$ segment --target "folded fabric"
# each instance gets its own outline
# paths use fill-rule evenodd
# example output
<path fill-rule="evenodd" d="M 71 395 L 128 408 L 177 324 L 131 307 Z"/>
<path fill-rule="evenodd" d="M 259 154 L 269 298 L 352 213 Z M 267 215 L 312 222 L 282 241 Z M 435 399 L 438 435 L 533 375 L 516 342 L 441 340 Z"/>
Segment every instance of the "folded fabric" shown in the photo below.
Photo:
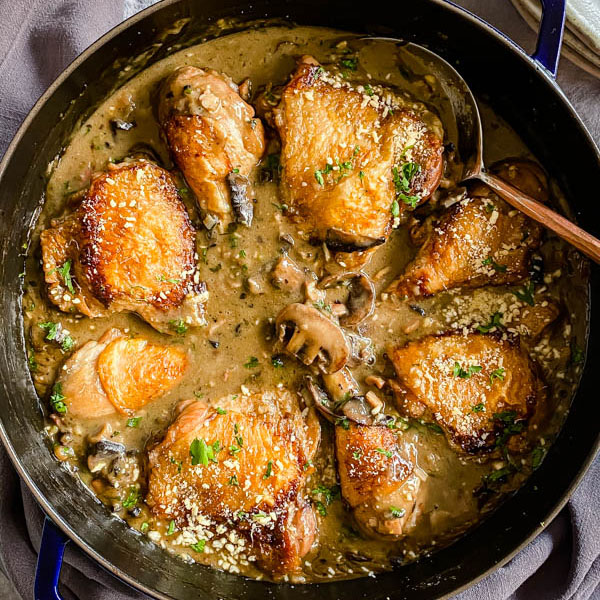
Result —
<path fill-rule="evenodd" d="M 0 155 L 4 152 L 20 123 L 36 100 L 63 68 L 87 46 L 126 16 L 150 4 L 150 0 L 0 0 L 0 98 Z M 457 600 L 587 600 L 595 596 L 600 580 L 600 484 L 600 461 L 596 461 L 566 507 L 544 532 L 506 565 L 468 590 L 457 596 Z M 43 520 L 42 512 L 13 469 L 4 449 L 0 446 L 0 559 L 22 598 L 33 598 L 33 582 Z M 61 588 L 66 600 L 123 600 L 144 597 L 114 578 L 71 544 L 67 550 L 61 577 Z M 600 136 L 600 83 L 563 60 L 559 80 L 598 140 Z M 479 13 L 527 48 L 534 38 L 508 1 L 462 0 L 460 4 Z"/>

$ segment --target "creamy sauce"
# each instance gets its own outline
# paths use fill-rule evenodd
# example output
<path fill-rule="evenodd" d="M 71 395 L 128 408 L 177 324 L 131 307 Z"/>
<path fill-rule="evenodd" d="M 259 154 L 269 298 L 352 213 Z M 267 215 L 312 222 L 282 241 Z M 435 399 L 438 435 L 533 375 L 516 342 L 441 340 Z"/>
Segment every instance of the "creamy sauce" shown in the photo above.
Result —
<path fill-rule="evenodd" d="M 28 259 L 23 307 L 34 381 L 41 396 L 46 396 L 66 355 L 57 344 L 47 340 L 39 324 L 50 321 L 63 324 L 79 347 L 113 327 L 160 342 L 181 345 L 191 361 L 182 384 L 138 412 L 139 423 L 132 428 L 123 416 L 75 423 L 67 416 L 56 425 L 50 420 L 46 431 L 54 437 L 61 458 L 61 448 L 72 448 L 75 456 L 65 461 L 116 514 L 160 544 L 185 558 L 221 567 L 219 553 L 209 547 L 201 554 L 177 545 L 167 533 L 168 524 L 155 519 L 143 503 L 134 511 L 121 507 L 127 490 L 95 483 L 85 463 L 89 437 L 109 425 L 112 439 L 140 452 L 162 438 L 178 401 L 196 396 L 212 402 L 245 386 L 252 392 L 282 384 L 294 391 L 307 370 L 291 357 L 281 355 L 282 368 L 273 349 L 273 319 L 285 305 L 303 298 L 274 288 L 268 275 L 283 250 L 298 264 L 321 276 L 325 273 L 324 248 L 310 246 L 279 210 L 278 188 L 275 182 L 262 182 L 260 165 L 255 171 L 255 219 L 252 227 L 209 237 L 201 225 L 190 192 L 182 194 L 196 228 L 200 271 L 211 292 L 207 307 L 208 326 L 168 338 L 128 313 L 94 320 L 57 311 L 46 300 L 37 249 Z M 299 55 L 311 54 L 324 63 L 331 62 L 332 47 L 348 35 L 327 29 L 269 27 L 230 35 L 180 51 L 142 72 L 110 96 L 78 130 L 50 175 L 45 206 L 35 229 L 32 248 L 39 248 L 39 232 L 65 210 L 69 195 L 87 187 L 93 173 L 104 169 L 109 161 L 117 162 L 141 148 L 150 148 L 167 169 L 173 167 L 156 121 L 154 105 L 157 84 L 175 68 L 184 65 L 207 67 L 229 74 L 236 83 L 250 77 L 255 90 L 272 82 L 276 85 L 285 82 Z M 415 446 L 419 468 L 428 475 L 412 529 L 403 541 L 392 543 L 362 538 L 338 495 L 327 508 L 327 516 L 319 516 L 319 540 L 303 561 L 303 571 L 296 581 L 314 581 L 361 576 L 390 567 L 392 556 L 406 562 L 447 543 L 482 518 L 503 496 L 523 484 L 531 470 L 531 460 L 523 458 L 522 470 L 484 496 L 476 493 L 485 475 L 504 466 L 503 461 L 460 457 L 431 424 L 409 421 L 402 442 Z M 380 294 L 399 275 L 416 251 L 409 241 L 408 225 L 401 225 L 377 251 L 366 269 L 377 287 L 377 316 L 367 321 L 362 333 L 373 341 L 376 363 L 353 371 L 365 392 L 364 378 L 370 374 L 391 376 L 392 369 L 384 354 L 385 344 L 420 338 L 425 335 L 487 322 L 499 306 L 515 304 L 513 288 L 491 288 L 443 293 L 411 305 Z M 561 317 L 530 351 L 540 364 L 549 389 L 549 417 L 532 435 L 546 449 L 562 423 L 581 368 L 572 349 L 584 346 L 587 293 L 584 262 L 560 241 L 550 236 L 542 249 L 548 292 L 564 306 Z M 520 137 L 486 106 L 482 106 L 488 162 L 511 156 L 530 156 Z M 386 52 L 371 47 L 361 55 L 361 63 L 375 81 L 407 88 L 407 80 Z M 310 477 L 307 489 L 336 486 L 332 428 L 324 422 L 316 473 Z M 443 102 L 420 77 L 411 82 L 410 92 L 435 106 Z M 255 578 L 266 576 L 247 562 L 240 571 Z M 110 128 L 116 118 L 136 125 L 127 131 Z M 382 396 L 387 414 L 396 414 L 392 398 Z M 294 237 L 294 247 L 281 240 L 284 233 Z M 330 303 L 335 297 L 335 289 L 327 296 Z"/>

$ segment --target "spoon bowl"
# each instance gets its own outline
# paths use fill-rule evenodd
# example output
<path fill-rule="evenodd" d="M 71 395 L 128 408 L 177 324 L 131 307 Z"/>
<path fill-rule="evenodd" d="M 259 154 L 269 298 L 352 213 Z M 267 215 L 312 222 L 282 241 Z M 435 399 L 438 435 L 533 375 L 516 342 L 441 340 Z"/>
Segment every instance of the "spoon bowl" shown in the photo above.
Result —
<path fill-rule="evenodd" d="M 454 67 L 439 55 L 420 45 L 389 37 L 370 36 L 361 38 L 359 42 L 386 42 L 395 45 L 401 53 L 420 66 L 420 70 L 434 77 L 439 85 L 451 113 L 451 125 L 447 132 L 448 139 L 455 144 L 462 167 L 461 181 L 478 180 L 484 183 L 508 203 L 545 227 L 551 230 L 597 263 L 600 263 L 600 241 L 558 213 L 486 170 L 483 159 L 483 134 L 481 118 L 477 102 L 467 83 Z"/>

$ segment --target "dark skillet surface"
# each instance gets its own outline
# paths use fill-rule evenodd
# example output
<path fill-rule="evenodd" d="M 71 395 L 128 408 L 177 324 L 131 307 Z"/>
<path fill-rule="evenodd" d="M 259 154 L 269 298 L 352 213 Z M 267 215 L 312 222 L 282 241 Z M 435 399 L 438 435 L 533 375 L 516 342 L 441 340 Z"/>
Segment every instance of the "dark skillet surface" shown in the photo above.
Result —
<path fill-rule="evenodd" d="M 192 569 L 144 540 L 105 512 L 71 475 L 58 468 L 40 432 L 43 426 L 39 404 L 29 379 L 23 345 L 17 284 L 23 261 L 17 256 L 46 185 L 42 175 L 49 160 L 56 155 L 78 117 L 106 95 L 115 73 L 112 61 L 121 56 L 130 57 L 149 47 L 156 33 L 188 13 L 189 5 L 196 4 L 194 24 L 182 31 L 181 43 L 198 42 L 196 33 L 207 24 L 200 12 L 213 14 L 215 18 L 240 13 L 233 1 L 202 3 L 165 4 L 127 32 L 121 31 L 100 53 L 88 57 L 58 89 L 40 112 L 28 120 L 29 127 L 15 151 L 7 154 L 7 164 L 0 183 L 2 276 L 3 336 L 0 354 L 3 393 L 0 402 L 0 418 L 24 477 L 34 492 L 55 508 L 55 514 L 85 540 L 97 558 L 160 594 L 177 597 L 282 598 L 431 598 L 441 596 L 469 583 L 519 549 L 562 504 L 597 443 L 597 424 L 589 417 L 595 382 L 586 368 L 581 388 L 562 432 L 546 460 L 521 491 L 502 506 L 491 519 L 447 549 L 390 574 L 343 583 L 301 587 L 267 585 L 201 567 Z M 460 59 L 459 68 L 474 89 L 489 99 L 499 113 L 515 127 L 549 171 L 553 173 L 577 210 L 579 220 L 595 235 L 599 233 L 589 224 L 598 222 L 598 208 L 576 199 L 586 198 L 600 172 L 597 152 L 547 78 L 533 73 L 525 58 L 508 51 L 505 44 L 489 37 L 442 3 L 422 1 L 400 6 L 379 2 L 380 10 L 371 9 L 371 15 L 385 15 L 385 23 L 399 23 L 397 30 L 367 27 L 362 9 L 339 2 L 329 4 L 325 12 L 320 2 L 285 2 L 269 8 L 268 16 L 290 17 L 297 22 L 398 36 L 426 44 L 452 61 Z M 267 2 L 246 10 L 247 17 L 266 17 Z M 498 64 L 509 77 L 511 88 L 496 70 L 484 70 L 484 64 Z M 72 97 L 77 99 L 62 121 L 58 117 Z M 595 358 L 598 344 L 592 334 L 588 355 Z M 592 269 L 592 293 L 598 285 L 597 268 Z M 161 59 L 166 52 L 162 48 L 151 60 Z M 438 27 L 451 34 L 447 39 L 436 31 Z M 47 123 L 58 123 L 49 136 Z M 591 320 L 591 332 L 597 329 L 596 319 Z M 77 97 L 85 83 L 90 85 Z"/>

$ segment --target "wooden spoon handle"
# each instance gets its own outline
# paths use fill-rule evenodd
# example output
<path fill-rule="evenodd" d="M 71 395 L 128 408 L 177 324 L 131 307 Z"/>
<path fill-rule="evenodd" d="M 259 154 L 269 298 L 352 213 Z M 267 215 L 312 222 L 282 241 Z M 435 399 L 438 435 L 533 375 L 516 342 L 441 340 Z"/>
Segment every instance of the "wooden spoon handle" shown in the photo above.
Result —
<path fill-rule="evenodd" d="M 486 172 L 480 172 L 477 177 L 491 188 L 501 197 L 514 207 L 552 231 L 575 247 L 595 262 L 600 264 L 600 241 L 561 215 L 522 192 L 499 177 Z"/>

